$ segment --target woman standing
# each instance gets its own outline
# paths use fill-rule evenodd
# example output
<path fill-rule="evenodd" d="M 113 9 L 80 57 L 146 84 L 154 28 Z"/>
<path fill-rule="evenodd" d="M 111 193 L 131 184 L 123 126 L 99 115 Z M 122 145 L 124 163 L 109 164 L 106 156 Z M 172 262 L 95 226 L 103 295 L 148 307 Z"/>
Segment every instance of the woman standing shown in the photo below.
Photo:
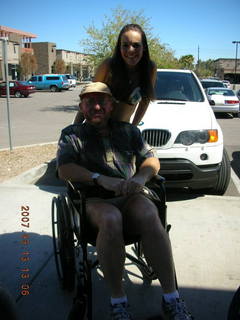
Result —
<path fill-rule="evenodd" d="M 94 78 L 94 81 L 103 82 L 108 85 L 116 101 L 116 104 L 111 117 L 115 120 L 129 122 L 132 115 L 135 113 L 132 124 L 137 125 L 142 119 L 148 107 L 150 101 L 154 99 L 154 86 L 156 78 L 156 67 L 154 62 L 150 60 L 148 46 L 146 36 L 144 32 L 140 26 L 136 24 L 127 24 L 122 29 L 119 34 L 116 46 L 112 57 L 105 60 L 99 65 Z M 73 123 L 77 123 L 81 121 L 81 114 L 79 111 Z"/>

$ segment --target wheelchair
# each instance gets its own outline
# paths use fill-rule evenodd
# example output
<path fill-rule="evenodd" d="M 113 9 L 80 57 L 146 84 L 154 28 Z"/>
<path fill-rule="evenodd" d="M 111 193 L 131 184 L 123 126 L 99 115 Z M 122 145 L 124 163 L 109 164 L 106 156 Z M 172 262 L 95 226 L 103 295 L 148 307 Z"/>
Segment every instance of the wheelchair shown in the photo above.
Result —
<path fill-rule="evenodd" d="M 91 229 L 89 232 L 88 223 L 86 217 L 86 188 L 78 183 L 67 182 L 67 193 L 62 193 L 52 199 L 52 227 L 54 252 L 57 274 L 63 289 L 70 291 L 76 290 L 72 308 L 67 320 L 82 319 L 92 320 L 92 278 L 91 276 L 92 270 L 99 265 L 97 258 L 89 259 L 88 248 L 89 244 L 95 247 L 96 234 L 92 234 Z M 151 267 L 145 260 L 140 239 L 136 237 L 133 239 L 125 239 L 125 245 L 132 245 L 132 254 L 126 252 L 126 257 L 138 267 L 144 279 L 150 282 L 157 278 Z M 163 177 L 157 176 L 146 185 L 152 191 L 151 198 L 158 209 L 160 219 L 166 231 L 169 232 L 171 226 L 167 224 L 166 216 L 167 212 L 165 186 Z"/>

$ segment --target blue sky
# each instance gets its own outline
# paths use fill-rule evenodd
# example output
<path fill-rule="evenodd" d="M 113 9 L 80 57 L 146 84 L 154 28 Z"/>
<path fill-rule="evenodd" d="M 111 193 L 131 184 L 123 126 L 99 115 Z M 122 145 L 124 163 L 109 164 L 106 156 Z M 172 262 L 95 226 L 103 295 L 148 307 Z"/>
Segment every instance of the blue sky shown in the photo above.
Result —
<path fill-rule="evenodd" d="M 150 18 L 150 23 L 153 28 L 153 32 L 155 36 L 159 37 L 161 43 L 165 44 L 174 51 L 177 58 L 183 55 L 192 54 L 197 60 L 198 48 L 199 47 L 200 60 L 223 58 L 235 58 L 235 54 L 236 46 L 231 42 L 234 40 L 240 40 L 240 0 L 203 0 L 199 1 L 193 0 L 130 0 L 117 1 L 113 0 L 96 0 L 86 1 L 77 0 L 65 1 L 61 0 L 21 1 L 14 0 L 10 1 L 2 1 L 0 8 L 0 25 L 6 26 L 36 34 L 38 37 L 35 41 L 47 41 L 56 43 L 56 48 L 83 52 L 79 44 L 79 40 L 85 37 L 85 28 L 92 23 L 97 27 L 101 27 L 105 16 L 111 15 L 111 9 L 118 7 L 120 4 L 122 8 L 129 10 L 143 10 L 146 17 Z M 240 57 L 240 47 L 238 55 Z"/>

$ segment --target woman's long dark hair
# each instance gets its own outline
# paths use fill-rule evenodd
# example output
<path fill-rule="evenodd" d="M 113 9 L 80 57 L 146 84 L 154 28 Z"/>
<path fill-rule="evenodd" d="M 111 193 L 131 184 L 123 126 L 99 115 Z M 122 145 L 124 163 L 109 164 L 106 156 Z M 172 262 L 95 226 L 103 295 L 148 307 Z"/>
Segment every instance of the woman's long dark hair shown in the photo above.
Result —
<path fill-rule="evenodd" d="M 152 83 L 152 74 L 154 70 L 154 65 L 150 58 L 149 52 L 146 35 L 142 28 L 137 24 L 126 24 L 121 30 L 119 34 L 118 38 L 111 61 L 111 69 L 112 73 L 111 84 L 111 89 L 116 99 L 123 101 L 127 101 L 130 94 L 131 88 L 129 90 L 129 77 L 127 72 L 126 65 L 122 57 L 121 52 L 121 38 L 124 33 L 131 30 L 136 31 L 140 33 L 142 38 L 143 52 L 143 56 L 138 64 L 138 68 L 140 73 L 140 84 L 142 95 L 150 100 L 154 100 L 154 89 Z"/>

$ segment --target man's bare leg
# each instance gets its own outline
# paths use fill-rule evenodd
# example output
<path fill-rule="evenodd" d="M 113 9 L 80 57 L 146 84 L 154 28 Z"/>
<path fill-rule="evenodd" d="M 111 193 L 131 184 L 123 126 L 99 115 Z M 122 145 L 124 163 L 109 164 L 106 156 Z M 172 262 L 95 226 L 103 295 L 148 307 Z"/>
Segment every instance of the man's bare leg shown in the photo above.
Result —
<path fill-rule="evenodd" d="M 141 236 L 144 254 L 147 260 L 152 267 L 160 282 L 164 293 L 174 292 L 176 290 L 174 266 L 170 241 L 167 233 L 164 229 L 158 216 L 158 211 L 155 205 L 143 195 L 136 195 L 131 197 L 131 198 L 124 208 L 124 224 L 130 230 L 136 233 L 138 230 Z M 126 218 L 127 222 L 125 222 Z"/>
<path fill-rule="evenodd" d="M 99 202 L 95 202 L 93 203 L 87 203 L 87 214 L 92 224 L 99 230 L 96 241 L 96 248 L 98 256 L 99 262 L 103 271 L 104 277 L 110 288 L 112 298 L 116 298 L 126 296 L 123 288 L 122 281 L 125 258 L 125 247 L 122 232 L 122 216 L 120 211 L 114 206 L 110 204 Z"/>

